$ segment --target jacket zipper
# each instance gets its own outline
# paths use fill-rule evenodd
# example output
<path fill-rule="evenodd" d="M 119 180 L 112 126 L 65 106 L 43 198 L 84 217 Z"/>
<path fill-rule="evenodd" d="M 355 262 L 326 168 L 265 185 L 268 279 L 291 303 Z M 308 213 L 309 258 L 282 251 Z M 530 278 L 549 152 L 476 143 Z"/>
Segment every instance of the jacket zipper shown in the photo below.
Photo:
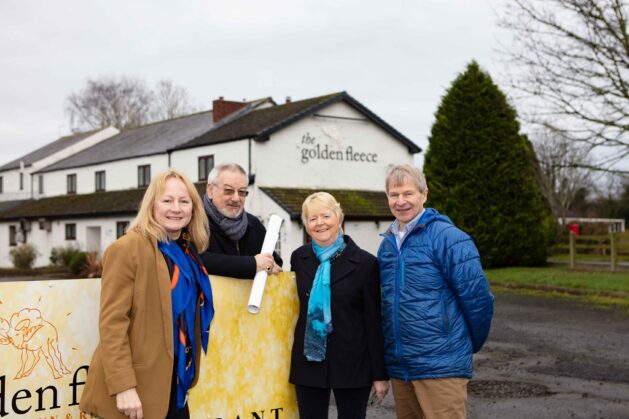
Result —
<path fill-rule="evenodd" d="M 404 284 L 404 259 L 401 251 L 397 249 L 397 245 L 393 237 L 392 244 L 396 250 L 398 260 L 397 261 L 397 265 L 398 269 L 396 269 L 397 273 L 395 277 L 395 287 L 394 310 L 394 336 L 396 344 L 396 358 L 400 359 L 401 346 L 401 342 L 399 330 L 399 304 L 401 288 Z"/>

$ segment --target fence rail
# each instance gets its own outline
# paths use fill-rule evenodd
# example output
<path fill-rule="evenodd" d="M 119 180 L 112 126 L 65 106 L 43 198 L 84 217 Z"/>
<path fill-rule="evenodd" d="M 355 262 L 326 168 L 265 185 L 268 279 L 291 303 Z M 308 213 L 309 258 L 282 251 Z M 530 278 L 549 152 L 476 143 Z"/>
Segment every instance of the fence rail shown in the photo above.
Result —
<path fill-rule="evenodd" d="M 629 233 L 611 233 L 604 235 L 577 235 L 571 232 L 567 243 L 562 243 L 554 246 L 553 250 L 553 254 L 568 254 L 569 260 L 570 268 L 575 268 L 578 262 L 589 261 L 608 262 L 611 271 L 617 271 L 619 260 L 629 260 Z"/>

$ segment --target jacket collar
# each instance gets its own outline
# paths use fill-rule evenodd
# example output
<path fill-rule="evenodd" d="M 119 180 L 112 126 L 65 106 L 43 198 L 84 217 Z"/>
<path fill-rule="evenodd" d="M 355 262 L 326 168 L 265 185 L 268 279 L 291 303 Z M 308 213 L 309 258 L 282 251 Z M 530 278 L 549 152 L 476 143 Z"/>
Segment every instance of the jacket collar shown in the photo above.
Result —
<path fill-rule="evenodd" d="M 360 264 L 360 249 L 350 237 L 344 234 L 344 239 L 346 246 L 339 259 L 332 264 L 331 283 L 336 282 L 354 270 Z M 299 255 L 304 264 L 304 268 L 310 276 L 314 277 L 314 276 L 319 265 L 319 261 L 316 256 L 311 246 L 307 245 L 304 252 Z"/>

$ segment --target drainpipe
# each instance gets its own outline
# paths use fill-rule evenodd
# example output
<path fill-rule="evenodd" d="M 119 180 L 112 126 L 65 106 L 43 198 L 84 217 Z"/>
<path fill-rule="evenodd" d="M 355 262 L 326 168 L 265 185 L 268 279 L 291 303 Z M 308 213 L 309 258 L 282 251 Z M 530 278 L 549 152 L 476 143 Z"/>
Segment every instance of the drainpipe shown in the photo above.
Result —
<path fill-rule="evenodd" d="M 252 174 L 252 161 L 251 157 L 252 151 L 252 140 L 250 137 L 248 140 L 248 163 L 249 185 L 253 185 L 255 182 L 255 174 Z"/>

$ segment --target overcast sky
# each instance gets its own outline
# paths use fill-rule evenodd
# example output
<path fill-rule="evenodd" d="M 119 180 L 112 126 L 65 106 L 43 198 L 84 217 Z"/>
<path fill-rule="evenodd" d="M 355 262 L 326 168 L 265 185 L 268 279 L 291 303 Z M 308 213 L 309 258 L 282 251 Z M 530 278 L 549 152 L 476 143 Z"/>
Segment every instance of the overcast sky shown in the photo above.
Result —
<path fill-rule="evenodd" d="M 65 101 L 70 93 L 79 91 L 90 77 L 126 75 L 143 79 L 150 88 L 159 80 L 168 79 L 187 89 L 195 106 L 202 111 L 211 108 L 211 101 L 221 96 L 229 100 L 253 99 L 270 96 L 282 104 L 287 96 L 298 100 L 344 90 L 424 149 L 440 98 L 456 76 L 473 58 L 499 82 L 504 66 L 496 49 L 508 34 L 496 27 L 496 15 L 506 0 L 257 0 L 126 1 L 116 0 L 100 1 L 58 0 L 52 1 L 0 0 L 0 165 L 69 133 L 69 118 L 65 112 Z"/>

